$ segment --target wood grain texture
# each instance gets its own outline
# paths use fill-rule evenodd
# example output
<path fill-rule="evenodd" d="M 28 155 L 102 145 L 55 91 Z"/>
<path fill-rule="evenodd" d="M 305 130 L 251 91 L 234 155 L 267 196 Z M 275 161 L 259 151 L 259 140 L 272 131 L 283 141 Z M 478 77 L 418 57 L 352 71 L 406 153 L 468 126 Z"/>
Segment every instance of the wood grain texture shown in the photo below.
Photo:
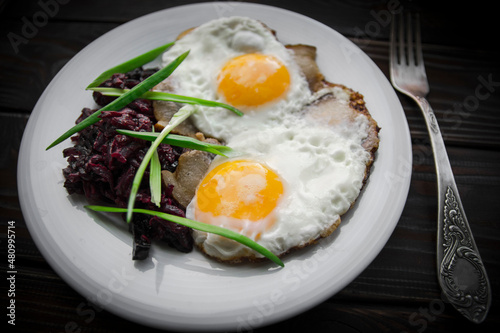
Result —
<path fill-rule="evenodd" d="M 500 315 L 498 310 L 500 283 L 497 278 L 500 272 L 500 228 L 497 209 L 500 194 L 500 53 L 492 47 L 498 37 L 498 29 L 493 29 L 492 11 L 487 3 L 462 10 L 449 8 L 429 2 L 403 1 L 401 6 L 419 11 L 422 16 L 425 61 L 431 89 L 429 98 L 442 129 L 452 165 L 471 227 L 492 282 L 493 304 L 487 320 L 479 326 L 468 322 L 442 300 L 435 272 L 437 197 L 434 163 L 423 119 L 418 108 L 406 97 L 398 94 L 407 116 L 413 143 L 413 171 L 408 199 L 397 227 L 384 248 L 367 269 L 339 293 L 321 304 L 291 319 L 255 330 L 259 332 L 281 332 L 295 330 L 318 332 L 493 332 L 500 325 Z M 0 156 L 1 252 L 5 259 L 6 224 L 11 220 L 16 220 L 17 263 L 18 267 L 16 298 L 19 330 L 25 332 L 115 332 L 127 330 L 151 330 L 96 307 L 66 284 L 49 266 L 36 247 L 24 223 L 17 196 L 16 167 L 20 140 L 29 115 L 43 91 L 60 69 L 83 48 L 98 37 L 125 22 L 158 10 L 195 1 L 156 1 L 152 0 L 109 2 L 95 0 L 75 1 L 59 6 L 56 14 L 16 53 L 7 37 L 9 32 L 20 33 L 24 17 L 31 18 L 41 9 L 38 1 L 6 1 L 0 5 L 0 133 L 3 144 Z M 388 75 L 388 27 L 381 18 L 388 7 L 388 1 L 338 1 L 313 0 L 309 1 L 251 1 L 272 5 L 301 13 L 328 25 L 353 41 Z M 379 24 L 379 30 L 368 30 L 375 22 Z M 6 261 L 1 261 L 2 272 L 6 272 Z M 2 289 L 2 301 L 6 301 L 6 291 Z"/>

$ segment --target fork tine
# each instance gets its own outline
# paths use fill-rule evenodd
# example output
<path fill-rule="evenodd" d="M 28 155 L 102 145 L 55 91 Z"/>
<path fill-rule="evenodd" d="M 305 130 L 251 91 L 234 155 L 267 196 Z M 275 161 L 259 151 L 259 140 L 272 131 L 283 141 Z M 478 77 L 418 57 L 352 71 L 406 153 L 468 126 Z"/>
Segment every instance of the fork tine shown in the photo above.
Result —
<path fill-rule="evenodd" d="M 406 25 L 406 41 L 407 47 L 406 60 L 406 64 L 412 66 L 415 64 L 414 55 L 413 48 L 414 50 L 413 39 L 412 18 L 411 14 L 407 12 Z"/>
<path fill-rule="evenodd" d="M 416 35 L 416 62 L 417 66 L 423 67 L 424 65 L 421 38 L 420 17 L 418 13 L 416 15 L 415 25 Z"/>
<path fill-rule="evenodd" d="M 399 20 L 398 29 L 398 38 L 397 42 L 399 47 L 399 54 L 398 59 L 399 59 L 398 63 L 404 65 L 405 63 L 405 59 L 406 55 L 405 48 L 404 28 L 403 19 L 403 14 L 399 15 L 398 15 Z"/>
<path fill-rule="evenodd" d="M 391 23 L 390 40 L 390 60 L 391 68 L 394 64 L 395 60 L 397 56 L 396 49 L 396 31 L 395 33 L 396 26 L 395 28 L 396 24 L 395 23 L 396 15 L 393 14 Z"/>
<path fill-rule="evenodd" d="M 390 52 L 391 64 L 394 66 L 403 64 L 401 60 L 405 57 L 404 40 L 403 36 L 402 21 L 402 14 L 393 14 L 392 16 L 390 36 Z"/>

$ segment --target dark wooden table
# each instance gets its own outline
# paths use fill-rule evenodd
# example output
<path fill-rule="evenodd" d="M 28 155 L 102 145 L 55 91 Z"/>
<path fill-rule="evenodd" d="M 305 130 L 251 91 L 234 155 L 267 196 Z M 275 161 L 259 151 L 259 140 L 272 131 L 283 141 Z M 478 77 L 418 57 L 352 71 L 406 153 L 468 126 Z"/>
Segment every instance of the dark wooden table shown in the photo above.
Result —
<path fill-rule="evenodd" d="M 413 144 L 413 171 L 408 199 L 396 229 L 384 248 L 368 268 L 343 290 L 323 303 L 298 316 L 277 324 L 255 330 L 261 332 L 297 330 L 316 332 L 491 332 L 499 325 L 500 219 L 498 210 L 500 203 L 500 68 L 496 11 L 483 1 L 470 3 L 462 8 L 440 6 L 414 1 L 335 1 L 312 0 L 308 1 L 256 1 L 292 10 L 313 18 L 333 28 L 360 46 L 388 77 L 388 22 L 384 15 L 393 3 L 421 12 L 425 58 L 431 90 L 429 100 L 435 111 L 447 144 L 451 162 L 473 232 L 492 284 L 493 300 L 488 318 L 480 325 L 471 324 L 442 299 L 436 276 L 435 244 L 437 209 L 435 169 L 423 119 L 415 104 L 406 97 L 399 95 L 408 118 Z M 7 259 L 7 226 L 12 220 L 16 228 L 16 327 L 24 332 L 95 332 L 142 331 L 146 328 L 104 311 L 98 311 L 54 272 L 37 249 L 26 226 L 19 204 L 16 180 L 16 166 L 20 143 L 25 125 L 37 100 L 56 73 L 81 49 L 106 32 L 134 18 L 162 9 L 191 2 L 187 1 L 122 0 L 114 2 L 97 0 L 77 1 L 62 0 L 20 1 L 0 1 L 0 120 L 1 224 L 2 310 L 8 312 Z M 23 30 L 26 21 L 38 20 L 36 31 Z M 8 318 L 3 315 L 4 327 Z"/>

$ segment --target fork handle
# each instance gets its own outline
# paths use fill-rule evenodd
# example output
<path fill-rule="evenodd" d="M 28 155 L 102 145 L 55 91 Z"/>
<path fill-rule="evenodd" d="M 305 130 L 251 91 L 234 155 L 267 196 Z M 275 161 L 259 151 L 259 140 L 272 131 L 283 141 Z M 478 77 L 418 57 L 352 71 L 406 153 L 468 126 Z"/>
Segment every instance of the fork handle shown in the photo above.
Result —
<path fill-rule="evenodd" d="M 491 303 L 491 292 L 489 280 L 464 211 L 443 140 L 435 115 L 428 101 L 422 97 L 415 97 L 416 101 L 422 109 L 427 126 L 433 151 L 437 176 L 438 192 L 438 218 L 437 251 L 438 279 L 444 295 L 453 306 L 468 319 L 479 324 L 485 319 Z"/>

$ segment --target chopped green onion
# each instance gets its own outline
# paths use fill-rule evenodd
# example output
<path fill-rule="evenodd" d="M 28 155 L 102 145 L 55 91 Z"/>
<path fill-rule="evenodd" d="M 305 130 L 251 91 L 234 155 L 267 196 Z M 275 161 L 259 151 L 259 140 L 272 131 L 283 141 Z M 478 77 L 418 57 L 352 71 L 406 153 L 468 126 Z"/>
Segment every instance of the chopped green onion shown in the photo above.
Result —
<path fill-rule="evenodd" d="M 177 135 L 169 133 L 162 141 L 161 143 L 167 144 L 180 147 L 185 148 L 203 151 L 223 156 L 225 157 L 238 155 L 239 153 L 235 151 L 231 148 L 227 146 L 214 144 L 206 142 L 201 141 L 194 138 L 180 135 Z M 126 135 L 137 138 L 149 141 L 154 141 L 159 135 L 159 133 L 151 132 L 138 132 L 130 130 L 125 130 L 117 129 L 116 131 L 120 134 Z"/>
<path fill-rule="evenodd" d="M 157 149 L 154 149 L 150 164 L 150 180 L 151 202 L 160 208 L 161 200 L 161 196 L 162 192 L 161 191 L 162 187 L 161 182 L 161 166 Z M 154 126 L 153 129 L 154 132 Z"/>
<path fill-rule="evenodd" d="M 176 42 L 171 42 L 161 46 L 140 55 L 123 63 L 113 67 L 105 71 L 96 78 L 92 83 L 88 85 L 86 89 L 89 89 L 93 87 L 96 87 L 116 73 L 126 73 L 135 69 L 143 65 L 152 61 L 161 54 Z"/>
<path fill-rule="evenodd" d="M 169 101 L 188 104 L 196 104 L 204 106 L 213 107 L 220 107 L 225 108 L 235 113 L 240 116 L 244 114 L 236 108 L 230 105 L 223 103 L 214 101 L 191 97 L 178 95 L 165 92 L 153 91 L 146 91 L 140 98 L 152 100 Z M 128 89 L 124 89 L 101 87 L 90 88 L 91 90 L 99 92 L 106 96 L 121 96 L 129 91 Z"/>
<path fill-rule="evenodd" d="M 107 105 L 97 111 L 67 131 L 46 148 L 47 150 L 60 143 L 74 134 L 99 121 L 99 116 L 102 111 L 119 110 L 123 108 L 131 102 L 136 99 L 147 91 L 155 86 L 166 78 L 179 66 L 189 53 L 189 50 L 181 55 L 169 64 L 134 87 Z"/>
<path fill-rule="evenodd" d="M 156 216 L 166 220 L 186 226 L 190 228 L 205 232 L 216 234 L 230 239 L 240 243 L 258 252 L 282 267 L 284 267 L 284 264 L 277 256 L 267 249 L 249 238 L 234 231 L 217 226 L 196 221 L 161 212 L 143 209 L 134 209 L 133 212 Z M 101 212 L 123 213 L 128 211 L 124 208 L 123 208 L 89 205 L 85 207 L 94 211 Z"/>
<path fill-rule="evenodd" d="M 196 112 L 196 108 L 190 105 L 186 105 L 179 109 L 173 116 L 170 121 L 168 125 L 164 127 L 159 136 L 155 139 L 146 153 L 134 177 L 128 203 L 127 217 L 126 219 L 128 223 L 130 223 L 137 193 L 142 180 L 142 178 L 149 162 L 153 154 L 156 150 L 159 145 L 168 134 L 169 132 L 183 121 Z"/>

